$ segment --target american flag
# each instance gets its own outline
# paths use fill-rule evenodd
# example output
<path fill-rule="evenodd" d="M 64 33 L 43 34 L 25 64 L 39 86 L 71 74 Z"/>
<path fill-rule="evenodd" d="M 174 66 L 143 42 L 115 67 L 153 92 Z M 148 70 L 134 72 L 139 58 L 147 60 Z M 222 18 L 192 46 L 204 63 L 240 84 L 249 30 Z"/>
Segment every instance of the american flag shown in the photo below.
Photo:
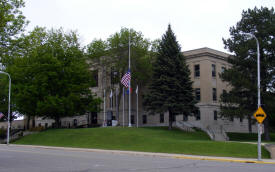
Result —
<path fill-rule="evenodd" d="M 127 89 L 129 86 L 129 82 L 131 79 L 131 75 L 130 70 L 126 73 L 125 73 L 121 80 L 121 82 Z"/>
<path fill-rule="evenodd" d="M 0 114 L 0 120 L 4 115 L 1 111 Z"/>

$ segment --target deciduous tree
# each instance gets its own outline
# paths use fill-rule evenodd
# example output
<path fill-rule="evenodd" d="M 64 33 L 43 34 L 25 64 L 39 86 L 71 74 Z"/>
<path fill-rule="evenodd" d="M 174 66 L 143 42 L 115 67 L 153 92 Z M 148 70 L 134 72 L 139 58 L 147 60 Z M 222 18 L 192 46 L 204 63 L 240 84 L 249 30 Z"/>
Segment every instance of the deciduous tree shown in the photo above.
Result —
<path fill-rule="evenodd" d="M 13 64 L 8 66 L 7 70 L 13 77 L 13 83 L 12 90 L 17 112 L 30 116 L 39 116 L 54 119 L 59 127 L 60 118 L 69 116 L 82 115 L 90 111 L 98 111 L 98 105 L 101 101 L 95 98 L 91 92 L 90 88 L 94 83 L 82 49 L 80 47 L 77 34 L 74 32 L 65 33 L 62 29 L 46 31 L 44 28 L 37 28 L 22 39 L 22 49 L 21 49 L 23 56 L 15 58 Z"/>
<path fill-rule="evenodd" d="M 24 7 L 24 1 L 22 0 L 0 0 L 0 62 L 4 65 L 8 65 L 6 64 L 11 63 L 13 53 L 16 52 L 17 46 L 17 39 L 19 35 L 23 32 L 26 25 L 28 23 L 25 18 L 20 9 L 20 8 Z"/>

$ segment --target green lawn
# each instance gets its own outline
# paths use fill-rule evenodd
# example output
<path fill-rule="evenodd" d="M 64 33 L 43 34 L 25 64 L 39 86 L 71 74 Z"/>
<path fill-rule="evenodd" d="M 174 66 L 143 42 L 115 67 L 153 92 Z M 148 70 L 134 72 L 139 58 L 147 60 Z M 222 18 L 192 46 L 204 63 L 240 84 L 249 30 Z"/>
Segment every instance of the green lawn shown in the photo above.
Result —
<path fill-rule="evenodd" d="M 258 134 L 256 133 L 227 133 L 227 134 L 230 139 L 230 141 L 234 141 L 249 142 L 257 142 L 258 138 Z M 270 134 L 271 141 L 269 142 L 275 142 L 275 133 L 270 133 Z M 267 142 L 264 140 L 264 136 L 262 133 L 261 138 L 261 139 L 263 142 Z"/>
<path fill-rule="evenodd" d="M 94 148 L 114 150 L 128 150 L 149 152 L 178 153 L 194 155 L 225 156 L 230 157 L 236 157 L 257 158 L 257 145 L 247 144 L 244 143 L 220 142 L 211 141 L 205 133 L 199 131 L 190 133 L 177 130 L 170 131 L 166 128 L 157 127 L 149 128 L 125 128 L 116 127 L 112 128 L 94 128 L 72 129 L 52 129 L 35 134 L 26 136 L 21 139 L 13 143 L 18 144 L 41 145 L 54 146 L 87 148 Z M 262 153 L 262 158 L 269 158 L 270 156 L 268 152 L 263 148 Z"/>

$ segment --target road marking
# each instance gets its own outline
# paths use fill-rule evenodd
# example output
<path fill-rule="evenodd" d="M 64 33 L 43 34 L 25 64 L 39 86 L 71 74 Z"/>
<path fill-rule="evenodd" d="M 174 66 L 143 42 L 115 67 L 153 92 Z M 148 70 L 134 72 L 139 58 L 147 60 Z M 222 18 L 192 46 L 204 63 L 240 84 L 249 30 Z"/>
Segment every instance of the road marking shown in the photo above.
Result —
<path fill-rule="evenodd" d="M 239 160 L 235 159 L 217 158 L 198 157 L 182 156 L 174 156 L 174 158 L 179 159 L 184 159 L 199 160 L 217 161 L 224 162 L 230 162 L 245 163 L 249 163 L 264 164 L 275 164 L 275 162 L 262 161 L 248 160 Z"/>

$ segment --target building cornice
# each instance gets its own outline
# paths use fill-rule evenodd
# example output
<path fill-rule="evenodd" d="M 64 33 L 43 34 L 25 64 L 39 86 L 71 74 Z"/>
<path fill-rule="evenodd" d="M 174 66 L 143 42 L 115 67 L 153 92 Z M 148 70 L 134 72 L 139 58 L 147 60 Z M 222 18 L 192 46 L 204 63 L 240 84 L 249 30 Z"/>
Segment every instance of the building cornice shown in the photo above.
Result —
<path fill-rule="evenodd" d="M 227 60 L 230 55 L 231 54 L 229 54 L 216 50 L 205 47 L 206 48 L 202 48 L 188 51 L 183 52 L 183 54 L 186 58 L 187 59 L 191 59 L 205 57 L 209 57 L 225 61 L 227 61 Z"/>

